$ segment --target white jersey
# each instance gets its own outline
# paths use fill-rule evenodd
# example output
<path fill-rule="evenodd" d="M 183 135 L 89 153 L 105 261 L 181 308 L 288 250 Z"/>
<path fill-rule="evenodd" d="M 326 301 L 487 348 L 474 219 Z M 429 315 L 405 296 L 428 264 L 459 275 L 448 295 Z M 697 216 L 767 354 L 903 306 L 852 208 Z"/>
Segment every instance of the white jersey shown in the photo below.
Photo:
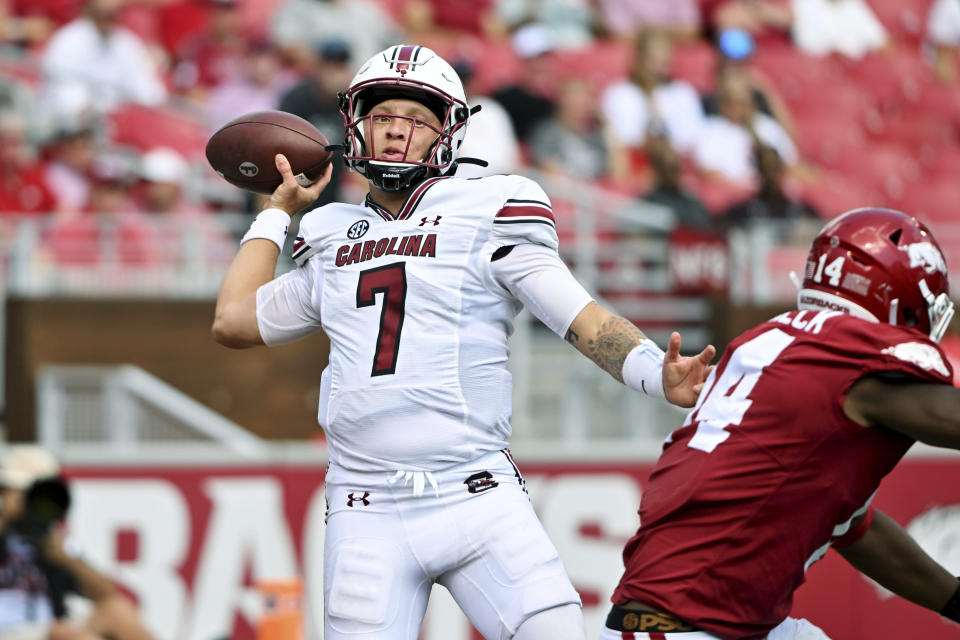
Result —
<path fill-rule="evenodd" d="M 332 344 L 328 364 L 322 375 L 319 421 L 326 433 L 331 462 L 356 470 L 435 470 L 505 448 L 511 432 L 511 377 L 507 369 L 507 341 L 522 303 L 493 276 L 493 266 L 506 247 L 532 243 L 548 248 L 555 259 L 558 241 L 549 199 L 537 184 L 520 176 L 506 175 L 464 180 L 450 177 L 427 179 L 414 190 L 396 218 L 369 199 L 361 205 L 332 203 L 304 215 L 293 255 L 300 268 L 261 288 L 258 294 L 258 323 L 267 345 L 289 338 L 270 324 L 270 305 L 291 308 L 290 296 L 298 298 L 296 316 L 306 325 L 321 326 Z M 569 295 L 576 300 L 565 311 L 567 325 L 590 298 L 582 289 Z M 266 299 L 280 291 L 287 299 L 279 303 Z"/>

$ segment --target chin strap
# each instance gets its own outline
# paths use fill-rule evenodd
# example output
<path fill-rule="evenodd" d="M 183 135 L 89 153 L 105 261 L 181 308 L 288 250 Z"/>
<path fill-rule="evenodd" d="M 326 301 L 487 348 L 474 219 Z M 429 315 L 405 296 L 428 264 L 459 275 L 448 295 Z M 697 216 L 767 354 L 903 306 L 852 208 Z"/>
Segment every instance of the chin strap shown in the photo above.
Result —
<path fill-rule="evenodd" d="M 462 157 L 455 160 L 456 164 L 468 164 L 477 165 L 483 167 L 489 166 L 489 163 L 486 161 L 481 159 L 468 157 Z"/>

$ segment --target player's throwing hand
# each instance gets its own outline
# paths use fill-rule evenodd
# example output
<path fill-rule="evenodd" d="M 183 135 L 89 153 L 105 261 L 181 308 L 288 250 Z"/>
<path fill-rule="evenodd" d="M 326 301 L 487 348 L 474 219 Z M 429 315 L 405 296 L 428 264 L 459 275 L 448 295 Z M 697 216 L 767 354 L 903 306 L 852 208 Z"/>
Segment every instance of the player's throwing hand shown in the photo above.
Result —
<path fill-rule="evenodd" d="M 284 180 L 271 195 L 268 206 L 285 211 L 292 216 L 317 200 L 322 191 L 330 181 L 332 173 L 332 162 L 328 165 L 323 175 L 315 182 L 308 187 L 303 187 L 294 176 L 288 159 L 282 154 L 277 154 L 275 158 L 276 166 Z"/>
<path fill-rule="evenodd" d="M 680 355 L 681 337 L 678 332 L 673 332 L 670 337 L 662 371 L 663 387 L 667 400 L 676 405 L 683 407 L 691 407 L 695 404 L 706 379 L 714 368 L 710 363 L 716 353 L 716 349 L 713 345 L 709 345 L 696 356 L 688 357 Z"/>

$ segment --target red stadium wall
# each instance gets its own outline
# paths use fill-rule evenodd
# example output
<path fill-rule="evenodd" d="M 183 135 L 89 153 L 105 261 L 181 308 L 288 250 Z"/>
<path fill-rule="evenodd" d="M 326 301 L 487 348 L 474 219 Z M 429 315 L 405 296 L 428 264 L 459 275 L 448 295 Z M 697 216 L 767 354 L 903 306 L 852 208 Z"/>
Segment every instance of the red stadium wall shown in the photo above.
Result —
<path fill-rule="evenodd" d="M 216 464 L 142 466 L 125 468 L 96 465 L 68 467 L 75 499 L 69 522 L 70 533 L 89 560 L 111 572 L 140 603 L 145 619 L 162 640 L 254 640 L 263 600 L 254 586 L 258 580 L 299 576 L 305 585 L 307 639 L 322 638 L 318 620 L 322 605 L 322 548 L 324 532 L 323 465 L 254 464 L 225 466 Z M 650 463 L 523 463 L 532 499 L 583 598 L 589 637 L 595 637 L 605 615 L 609 596 L 621 570 L 620 547 L 637 526 L 636 507 L 651 467 Z M 882 593 L 834 553 L 811 568 L 808 582 L 798 593 L 795 614 L 815 621 L 836 640 L 915 637 L 933 640 L 957 636 L 957 627 L 942 622 L 937 615 Z M 960 570 L 960 456 L 945 458 L 909 457 L 884 483 L 875 503 L 910 530 L 930 553 L 954 572 Z M 435 591 L 421 638 L 425 640 L 472 640 L 477 638 L 446 596 Z"/>

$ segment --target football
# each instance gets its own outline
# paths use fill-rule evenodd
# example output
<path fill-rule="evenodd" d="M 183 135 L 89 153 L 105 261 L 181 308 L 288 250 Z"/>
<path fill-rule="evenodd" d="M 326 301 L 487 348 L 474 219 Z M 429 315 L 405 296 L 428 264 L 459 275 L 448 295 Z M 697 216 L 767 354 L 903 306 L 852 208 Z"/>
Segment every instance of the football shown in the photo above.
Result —
<path fill-rule="evenodd" d="M 214 133 L 208 141 L 205 151 L 208 162 L 217 173 L 230 183 L 240 188 L 262 194 L 271 194 L 283 180 L 273 161 L 277 153 L 283 153 L 289 161 L 294 174 L 301 186 L 308 186 L 322 175 L 333 154 L 325 149 L 329 143 L 325 136 L 308 121 L 293 114 L 281 111 L 259 111 L 243 115 L 229 122 Z"/>

